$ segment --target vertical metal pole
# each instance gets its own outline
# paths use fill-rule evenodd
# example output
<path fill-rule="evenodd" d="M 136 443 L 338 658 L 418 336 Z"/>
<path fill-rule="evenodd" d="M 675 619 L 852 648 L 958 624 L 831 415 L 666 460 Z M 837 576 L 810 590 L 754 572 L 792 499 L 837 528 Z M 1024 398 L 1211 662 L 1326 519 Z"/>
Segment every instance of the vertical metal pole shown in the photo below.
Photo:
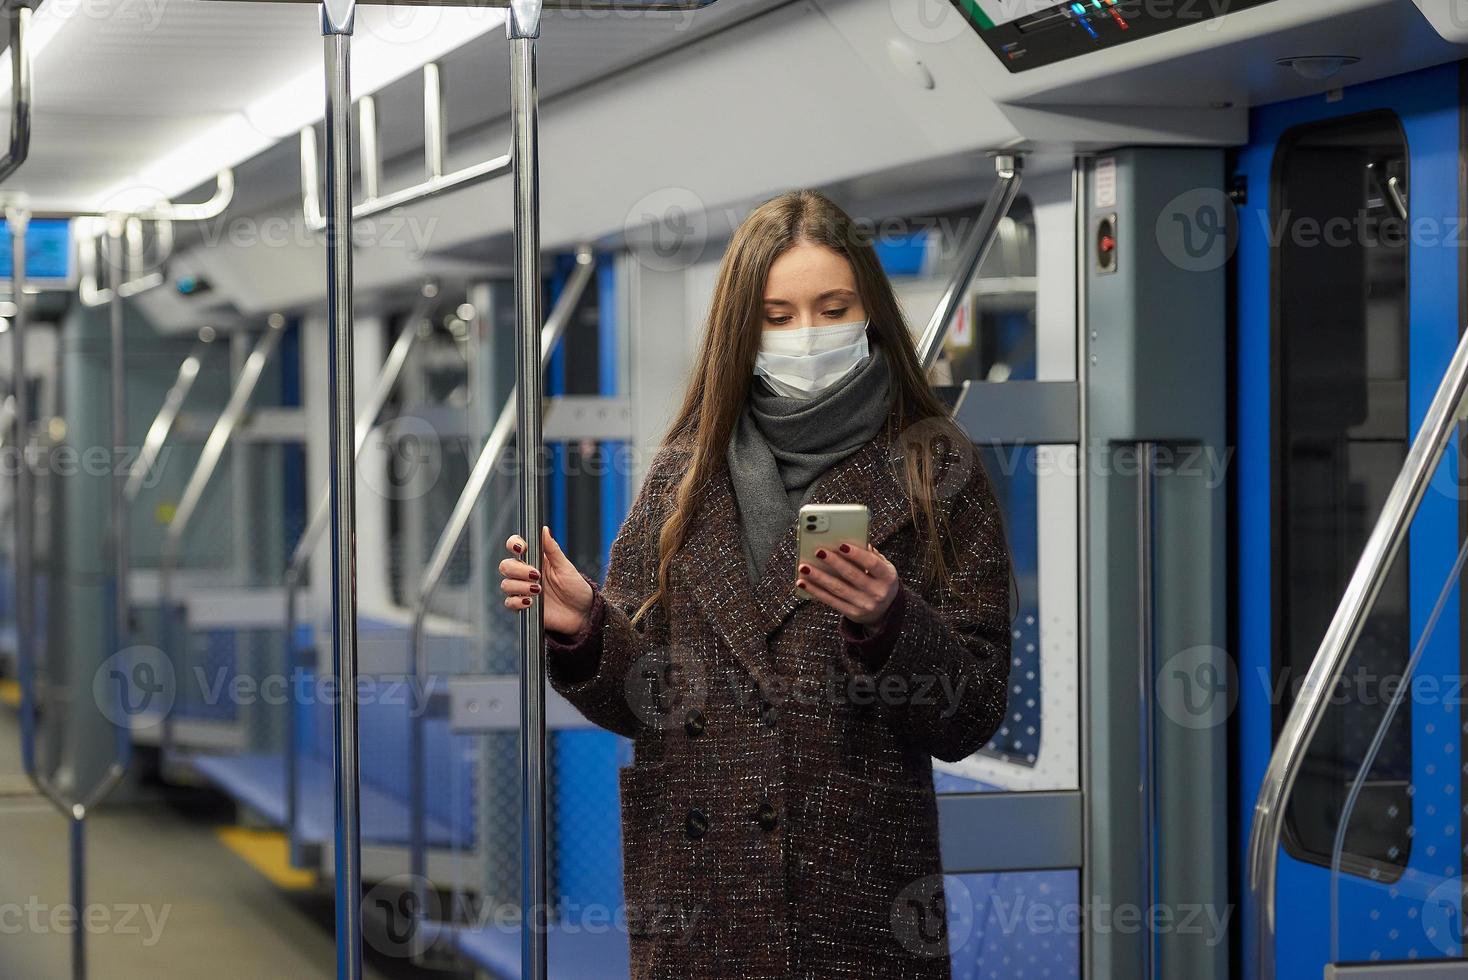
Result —
<path fill-rule="evenodd" d="M 441 73 L 438 64 L 431 62 L 423 67 L 424 102 L 425 169 L 429 180 L 440 178 L 444 175 L 446 148 L 446 126 Z"/>
<path fill-rule="evenodd" d="M 358 136 L 359 144 L 362 195 L 365 201 L 375 200 L 379 194 L 380 186 L 381 154 L 375 105 L 375 99 L 371 96 L 364 96 L 359 101 L 360 122 Z"/>
<path fill-rule="evenodd" d="M 126 279 L 133 250 L 131 241 L 124 245 L 124 219 L 118 215 L 108 218 L 109 251 L 112 257 L 114 274 L 109 305 L 111 436 L 114 464 L 125 457 L 127 437 L 124 307 L 121 286 Z M 111 521 L 111 556 L 113 568 L 113 653 L 127 648 L 130 631 L 127 582 L 128 568 L 127 501 L 126 492 L 128 474 L 122 466 L 113 464 L 109 490 Z"/>
<path fill-rule="evenodd" d="M 1072 161 L 1072 198 L 1074 211 L 1075 343 L 1076 376 L 1079 390 L 1077 463 L 1078 473 L 1078 603 L 1077 672 L 1079 680 L 1078 717 L 1081 742 L 1079 781 L 1082 794 L 1082 861 L 1079 871 L 1080 895 L 1092 895 L 1093 816 L 1091 783 L 1092 765 L 1092 740 L 1090 736 L 1090 682 L 1091 544 L 1090 435 L 1088 404 L 1088 250 L 1086 246 L 1088 231 L 1087 167 L 1083 157 Z M 1083 929 L 1079 939 L 1081 959 L 1080 980 L 1095 980 L 1097 974 L 1095 945 Z"/>
<path fill-rule="evenodd" d="M 35 773 L 35 676 L 33 562 L 34 547 L 32 531 L 34 478 L 28 454 L 31 419 L 30 390 L 26 371 L 25 340 L 29 310 L 26 294 L 26 246 L 29 212 L 16 206 L 6 209 L 6 223 L 11 239 L 12 261 L 11 292 L 15 310 L 10 327 L 16 458 L 14 483 L 15 581 L 17 668 L 23 695 L 20 708 L 22 753 L 26 772 Z"/>
<path fill-rule="evenodd" d="M 541 300 L 538 179 L 536 47 L 541 11 L 541 0 L 512 0 L 509 21 L 515 257 L 514 274 L 516 323 L 517 442 L 521 453 L 519 492 L 523 534 L 527 542 L 526 563 L 540 568 L 542 513 L 540 471 L 542 380 L 540 349 Z M 522 787 L 522 979 L 545 980 L 547 928 L 545 709 L 543 606 L 536 602 L 522 616 L 520 752 Z"/>
<path fill-rule="evenodd" d="M 329 508 L 331 520 L 332 659 L 338 686 L 334 728 L 336 813 L 335 841 L 337 980 L 360 980 L 362 970 L 360 833 L 356 639 L 354 403 L 352 329 L 352 253 L 350 43 L 355 11 L 355 0 L 325 0 L 322 5 L 326 84 L 326 228 L 328 295 L 330 426 Z"/>
<path fill-rule="evenodd" d="M 1154 650 L 1155 644 L 1153 485 L 1154 442 L 1138 442 L 1134 448 L 1138 455 L 1137 515 L 1138 619 L 1139 741 L 1139 770 L 1140 848 L 1142 876 L 1143 920 L 1142 980 L 1153 980 L 1156 976 L 1156 933 L 1152 911 L 1157 899 L 1155 852 L 1156 823 Z"/>
<path fill-rule="evenodd" d="M 72 980 L 86 980 L 87 973 L 86 954 L 86 939 L 87 931 L 81 924 L 86 921 L 85 854 L 85 810 L 79 806 L 74 808 L 69 820 L 70 884 L 72 905 L 77 922 L 72 932 Z"/>

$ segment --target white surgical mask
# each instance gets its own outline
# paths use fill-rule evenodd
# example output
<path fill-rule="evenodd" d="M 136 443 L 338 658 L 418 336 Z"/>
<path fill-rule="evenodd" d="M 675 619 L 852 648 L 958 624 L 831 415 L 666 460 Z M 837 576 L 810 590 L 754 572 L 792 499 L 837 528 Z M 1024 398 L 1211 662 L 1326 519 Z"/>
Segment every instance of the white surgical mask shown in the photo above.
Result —
<path fill-rule="evenodd" d="M 869 345 L 866 331 L 868 322 L 864 320 L 856 323 L 769 330 L 763 331 L 761 349 L 756 358 L 755 371 L 778 393 L 787 397 L 810 398 L 819 394 L 869 357 Z"/>

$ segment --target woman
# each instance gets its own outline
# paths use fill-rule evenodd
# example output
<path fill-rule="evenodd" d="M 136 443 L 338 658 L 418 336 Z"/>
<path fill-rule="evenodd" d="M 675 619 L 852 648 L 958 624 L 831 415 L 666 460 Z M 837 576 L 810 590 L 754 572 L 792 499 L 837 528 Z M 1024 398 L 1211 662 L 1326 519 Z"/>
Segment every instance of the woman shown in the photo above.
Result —
<path fill-rule="evenodd" d="M 545 530 L 541 573 L 519 560 L 526 542 L 511 536 L 500 571 L 509 609 L 544 603 L 550 681 L 592 722 L 635 740 L 635 764 L 621 772 L 625 878 L 633 978 L 948 978 L 949 971 L 931 758 L 963 759 L 986 743 L 1005 714 L 1009 650 L 1009 560 L 996 503 L 970 445 L 929 390 L 890 283 L 846 214 L 820 194 L 801 190 L 767 201 L 743 222 L 724 257 L 691 387 L 615 543 L 604 586 L 581 576 Z M 870 510 L 869 542 L 852 541 L 797 567 L 795 517 L 801 502 L 861 503 Z"/>

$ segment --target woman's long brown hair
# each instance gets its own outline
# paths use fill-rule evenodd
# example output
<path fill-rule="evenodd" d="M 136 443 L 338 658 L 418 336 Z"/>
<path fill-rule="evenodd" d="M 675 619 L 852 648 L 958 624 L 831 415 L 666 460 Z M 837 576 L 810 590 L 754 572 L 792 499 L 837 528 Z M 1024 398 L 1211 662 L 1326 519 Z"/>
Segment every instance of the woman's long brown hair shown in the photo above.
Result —
<path fill-rule="evenodd" d="M 905 485 L 924 550 L 924 565 L 932 581 L 948 584 L 951 562 L 944 549 L 944 520 L 937 493 L 941 457 L 970 447 L 967 439 L 949 419 L 947 410 L 930 389 L 897 299 L 870 243 L 869 238 L 838 205 L 816 191 L 800 190 L 784 193 L 757 207 L 738 227 L 723 258 L 694 371 L 681 406 L 668 431 L 664 444 L 683 450 L 687 461 L 675 498 L 675 508 L 660 530 L 657 590 L 642 604 L 633 621 L 641 620 L 666 594 L 670 561 L 685 542 L 700 494 L 724 463 L 727 447 L 748 395 L 761 338 L 764 293 L 769 270 L 778 256 L 796 244 L 811 243 L 828 247 L 849 260 L 869 322 L 868 336 L 885 354 L 891 370 L 893 401 L 888 435 L 903 449 Z M 970 465 L 979 465 L 969 452 Z"/>

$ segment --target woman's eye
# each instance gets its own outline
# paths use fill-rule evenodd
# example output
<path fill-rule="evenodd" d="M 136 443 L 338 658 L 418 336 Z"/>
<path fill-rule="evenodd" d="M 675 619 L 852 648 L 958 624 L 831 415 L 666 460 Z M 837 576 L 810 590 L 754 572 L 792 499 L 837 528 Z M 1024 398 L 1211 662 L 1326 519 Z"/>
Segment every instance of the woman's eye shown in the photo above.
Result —
<path fill-rule="evenodd" d="M 848 308 L 842 308 L 829 310 L 825 311 L 823 315 L 833 319 L 843 317 L 848 312 Z"/>
<path fill-rule="evenodd" d="M 792 318 L 788 316 L 771 316 L 767 317 L 767 321 L 771 324 L 776 325 L 784 325 L 790 322 Z"/>

